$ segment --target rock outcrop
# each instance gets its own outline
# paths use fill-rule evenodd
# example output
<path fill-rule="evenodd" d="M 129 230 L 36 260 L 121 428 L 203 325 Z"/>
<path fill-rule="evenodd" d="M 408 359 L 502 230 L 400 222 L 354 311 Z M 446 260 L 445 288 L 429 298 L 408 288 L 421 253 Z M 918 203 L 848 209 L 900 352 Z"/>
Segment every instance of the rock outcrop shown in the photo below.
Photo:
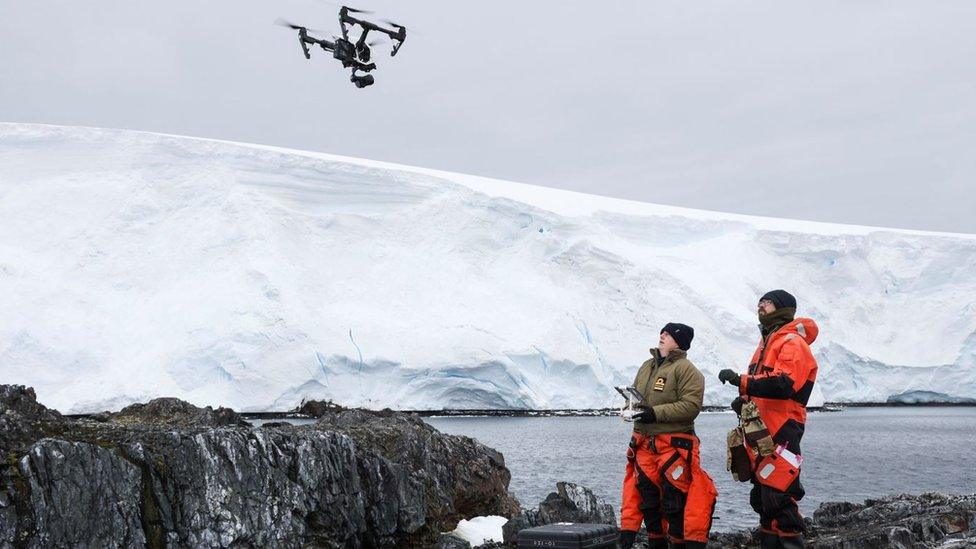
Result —
<path fill-rule="evenodd" d="M 35 393 L 32 388 L 15 385 L 0 385 L 0 450 L 12 449 L 24 446 L 28 442 L 36 440 L 45 436 L 49 433 L 55 433 L 63 420 L 62 416 L 58 413 L 45 407 L 37 402 Z M 3 455 L 9 457 L 5 451 Z"/>
<path fill-rule="evenodd" d="M 469 437 L 444 435 L 414 415 L 390 412 L 367 412 L 360 410 L 346 410 L 333 414 L 326 414 L 319 419 L 318 426 L 346 434 L 361 447 L 369 448 L 388 460 L 407 464 L 411 470 L 422 472 L 422 477 L 431 481 L 424 484 L 424 494 L 431 500 L 452 504 L 439 506 L 431 517 L 436 521 L 454 523 L 465 517 L 496 515 L 510 517 L 520 511 L 517 501 L 507 493 L 511 473 L 505 468 L 502 454 L 477 442 Z"/>
<path fill-rule="evenodd" d="M 411 415 L 347 410 L 325 414 L 316 425 L 250 427 L 233 410 L 198 408 L 174 399 L 160 399 L 92 419 L 67 419 L 37 403 L 30 388 L 0 385 L 0 449 L 6 458 L 0 476 L 0 546 L 51 547 L 83 546 L 156 547 L 178 546 L 347 547 L 419 547 L 434 544 L 441 532 L 453 529 L 459 519 L 484 514 L 511 516 L 519 511 L 517 501 L 507 493 L 509 475 L 501 455 L 469 438 L 444 435 Z"/>
<path fill-rule="evenodd" d="M 120 424 L 130 424 L 146 426 L 179 427 L 203 427 L 244 426 L 248 425 L 241 415 L 228 408 L 220 407 L 215 410 L 211 407 L 200 408 L 181 400 L 174 398 L 158 398 L 146 403 L 136 403 L 126 407 L 116 414 L 107 413 L 105 418 Z"/>
<path fill-rule="evenodd" d="M 331 401 L 313 400 L 303 400 L 299 406 L 294 411 L 294 413 L 314 417 L 321 417 L 328 414 L 341 412 L 348 409 Z"/>

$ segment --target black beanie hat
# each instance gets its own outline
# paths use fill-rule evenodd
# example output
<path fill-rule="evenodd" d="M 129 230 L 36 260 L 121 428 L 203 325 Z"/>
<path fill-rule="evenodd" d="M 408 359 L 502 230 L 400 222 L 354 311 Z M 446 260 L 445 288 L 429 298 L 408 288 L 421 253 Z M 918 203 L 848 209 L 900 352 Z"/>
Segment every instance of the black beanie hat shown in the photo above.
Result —
<path fill-rule="evenodd" d="M 777 289 L 768 292 L 761 297 L 760 301 L 767 299 L 775 305 L 777 309 L 784 308 L 797 308 L 797 303 L 795 297 L 786 291 L 781 289 Z"/>
<path fill-rule="evenodd" d="M 690 347 L 690 345 L 694 336 L 694 329 L 688 325 L 677 323 L 668 323 L 662 328 L 661 333 L 667 332 L 676 342 L 681 350 L 687 351 Z"/>

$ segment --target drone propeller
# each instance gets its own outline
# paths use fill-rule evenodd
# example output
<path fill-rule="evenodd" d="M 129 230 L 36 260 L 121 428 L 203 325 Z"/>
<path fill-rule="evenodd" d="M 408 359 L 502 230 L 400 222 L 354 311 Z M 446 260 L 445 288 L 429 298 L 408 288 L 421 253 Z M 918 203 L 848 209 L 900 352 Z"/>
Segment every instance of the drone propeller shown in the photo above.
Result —
<path fill-rule="evenodd" d="M 334 7 L 338 9 L 345 8 L 349 12 L 366 14 L 370 14 L 374 13 L 373 11 L 360 9 L 347 6 L 341 5 L 335 2 L 328 0 L 319 0 L 317 1 Z"/>
<path fill-rule="evenodd" d="M 275 25 L 288 27 L 296 30 L 305 28 L 306 27 L 299 26 L 281 18 L 279 18 L 274 21 Z"/>
<path fill-rule="evenodd" d="M 395 22 L 387 19 L 381 19 L 380 22 L 393 27 L 398 31 L 402 29 L 406 32 L 406 27 Z M 415 27 L 411 27 L 411 34 L 418 36 L 423 36 L 423 33 L 417 31 Z"/>
<path fill-rule="evenodd" d="M 297 25 L 281 18 L 279 18 L 274 21 L 274 24 L 281 26 L 287 27 L 296 30 L 303 30 L 314 32 L 321 32 L 320 30 L 308 28 L 303 26 Z"/>

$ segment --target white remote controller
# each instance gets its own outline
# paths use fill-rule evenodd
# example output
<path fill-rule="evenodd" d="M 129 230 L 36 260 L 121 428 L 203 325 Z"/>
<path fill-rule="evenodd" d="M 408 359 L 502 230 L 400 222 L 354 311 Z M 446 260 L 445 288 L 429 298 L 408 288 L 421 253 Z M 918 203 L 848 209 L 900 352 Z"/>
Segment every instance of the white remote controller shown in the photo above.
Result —
<path fill-rule="evenodd" d="M 629 422 L 633 422 L 633 416 L 642 411 L 636 406 L 644 400 L 644 396 L 633 386 L 616 386 L 615 389 L 625 400 L 624 407 L 620 410 L 620 415 L 623 420 Z"/>

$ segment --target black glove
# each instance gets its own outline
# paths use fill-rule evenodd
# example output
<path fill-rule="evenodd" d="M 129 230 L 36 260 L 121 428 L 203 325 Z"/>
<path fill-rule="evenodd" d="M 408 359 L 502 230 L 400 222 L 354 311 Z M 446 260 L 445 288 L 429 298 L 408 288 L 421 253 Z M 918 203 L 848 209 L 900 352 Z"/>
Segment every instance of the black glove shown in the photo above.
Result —
<path fill-rule="evenodd" d="M 656 416 L 652 408 L 647 408 L 633 416 L 634 423 L 652 423 L 656 422 Z"/>
<path fill-rule="evenodd" d="M 740 385 L 740 375 L 735 373 L 732 369 L 723 369 L 718 375 L 719 380 L 725 383 L 729 383 L 737 387 Z"/>
<path fill-rule="evenodd" d="M 736 397 L 731 403 L 731 407 L 737 415 L 741 415 L 741 411 L 743 406 L 745 402 L 741 397 Z"/>

